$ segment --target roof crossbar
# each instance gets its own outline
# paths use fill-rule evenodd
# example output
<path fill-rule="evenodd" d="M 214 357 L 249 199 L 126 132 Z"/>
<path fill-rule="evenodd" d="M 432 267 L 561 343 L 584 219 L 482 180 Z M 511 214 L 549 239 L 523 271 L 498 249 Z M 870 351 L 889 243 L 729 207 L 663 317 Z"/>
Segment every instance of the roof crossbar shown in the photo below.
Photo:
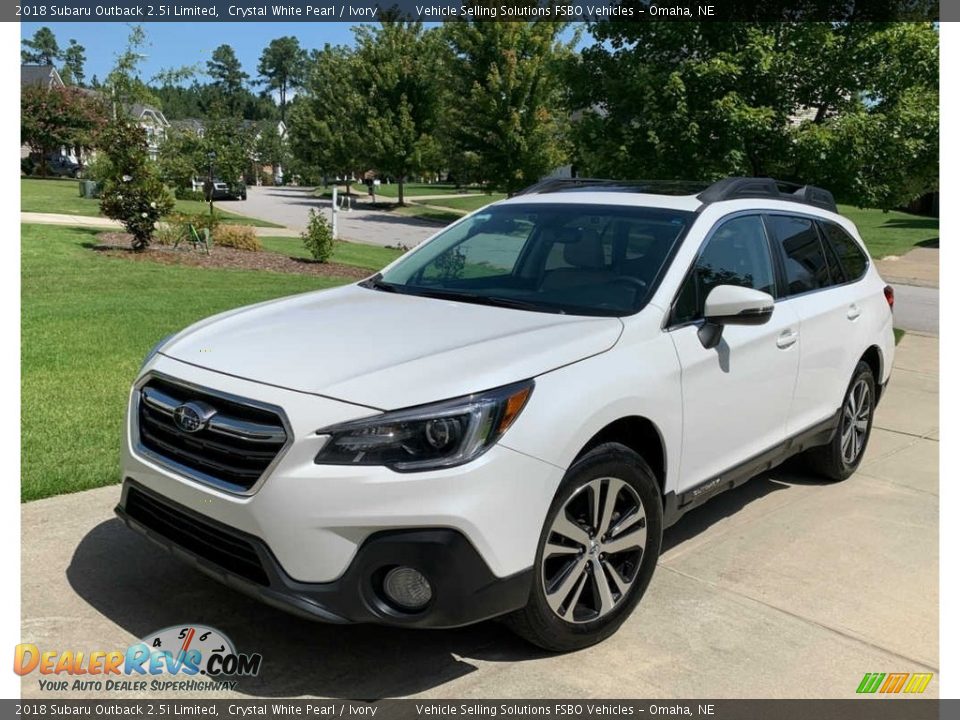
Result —
<path fill-rule="evenodd" d="M 833 195 L 828 190 L 810 185 L 802 186 L 769 178 L 730 177 L 715 182 L 697 196 L 705 204 L 726 200 L 750 198 L 765 198 L 797 202 L 836 212 L 837 208 Z"/>

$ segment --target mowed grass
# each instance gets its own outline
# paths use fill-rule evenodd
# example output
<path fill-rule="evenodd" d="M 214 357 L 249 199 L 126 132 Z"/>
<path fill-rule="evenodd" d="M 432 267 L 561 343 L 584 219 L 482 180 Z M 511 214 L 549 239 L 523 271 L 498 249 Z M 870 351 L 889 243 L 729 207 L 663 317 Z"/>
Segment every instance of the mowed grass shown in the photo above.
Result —
<path fill-rule="evenodd" d="M 218 270 L 130 261 L 99 256 L 82 245 L 96 241 L 97 230 L 37 225 L 22 225 L 21 410 L 22 455 L 21 498 L 25 501 L 117 483 L 119 479 L 118 461 L 124 411 L 130 385 L 146 352 L 161 338 L 211 314 L 263 300 L 343 284 L 346 280 L 252 271 Z"/>
<path fill-rule="evenodd" d="M 99 200 L 79 197 L 79 181 L 74 179 L 53 179 L 21 178 L 21 211 L 85 216 L 90 217 L 100 216 Z M 224 222 L 263 227 L 283 227 L 274 223 L 215 208 L 215 212 Z M 209 204 L 192 200 L 176 200 L 175 212 L 190 214 L 204 214 L 209 212 Z"/>
<path fill-rule="evenodd" d="M 375 270 L 380 270 L 401 255 L 402 251 L 384 247 L 347 242 L 337 241 L 331 261 Z M 266 250 L 300 258 L 311 258 L 310 253 L 304 248 L 301 238 L 285 237 L 261 237 L 261 242 Z"/>
<path fill-rule="evenodd" d="M 443 207 L 466 212 L 471 212 L 494 202 L 505 199 L 507 196 L 503 193 L 479 193 L 481 194 L 467 195 L 462 197 L 441 199 L 427 201 L 429 205 Z"/>
<path fill-rule="evenodd" d="M 863 209 L 847 205 L 839 205 L 839 212 L 856 224 L 871 255 L 878 259 L 891 255 L 902 255 L 916 247 L 937 247 L 939 242 L 939 219 L 895 211 L 886 212 L 875 209 Z"/>

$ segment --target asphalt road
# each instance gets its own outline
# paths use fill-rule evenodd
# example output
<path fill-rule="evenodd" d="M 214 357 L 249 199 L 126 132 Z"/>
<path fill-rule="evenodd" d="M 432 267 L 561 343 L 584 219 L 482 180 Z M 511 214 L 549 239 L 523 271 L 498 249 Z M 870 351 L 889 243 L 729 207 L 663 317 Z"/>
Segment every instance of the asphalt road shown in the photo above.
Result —
<path fill-rule="evenodd" d="M 895 284 L 893 286 L 895 293 L 894 315 L 895 327 L 910 331 L 939 335 L 939 289 Z"/>
<path fill-rule="evenodd" d="M 222 209 L 280 224 L 299 232 L 307 226 L 310 210 L 322 211 L 329 221 L 331 204 L 329 200 L 321 200 L 313 195 L 313 188 L 294 187 L 250 186 L 247 200 L 215 203 Z M 380 246 L 393 246 L 402 245 L 409 248 L 415 246 L 442 228 L 439 223 L 394 214 L 389 212 L 360 209 L 338 212 L 338 237 L 344 240 Z"/>

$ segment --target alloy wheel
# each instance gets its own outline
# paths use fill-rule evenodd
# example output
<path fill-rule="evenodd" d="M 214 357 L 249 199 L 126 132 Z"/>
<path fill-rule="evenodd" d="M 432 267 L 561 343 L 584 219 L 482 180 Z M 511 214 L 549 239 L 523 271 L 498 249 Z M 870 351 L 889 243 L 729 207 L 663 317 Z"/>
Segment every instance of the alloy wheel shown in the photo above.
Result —
<path fill-rule="evenodd" d="M 541 575 L 546 601 L 556 615 L 568 622 L 581 623 L 593 621 L 605 616 L 615 609 L 629 593 L 636 580 L 646 542 L 646 516 L 642 502 L 636 490 L 629 484 L 617 478 L 604 477 L 590 481 L 571 495 L 558 512 L 547 535 L 541 563 Z"/>
<path fill-rule="evenodd" d="M 843 408 L 841 430 L 841 453 L 843 461 L 848 465 L 853 465 L 859 457 L 864 447 L 869 425 L 871 406 L 871 395 L 867 380 L 862 378 L 853 385 L 849 392 Z"/>

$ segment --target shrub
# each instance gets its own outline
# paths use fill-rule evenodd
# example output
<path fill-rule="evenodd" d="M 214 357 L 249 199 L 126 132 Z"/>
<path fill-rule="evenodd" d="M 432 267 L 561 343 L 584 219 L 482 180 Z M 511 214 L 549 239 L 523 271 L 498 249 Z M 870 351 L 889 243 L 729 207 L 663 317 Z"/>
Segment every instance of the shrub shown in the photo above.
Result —
<path fill-rule="evenodd" d="M 305 247 L 316 261 L 323 263 L 328 261 L 333 254 L 335 242 L 330 225 L 323 214 L 311 209 L 307 228 L 301 235 Z"/>
<path fill-rule="evenodd" d="M 199 190 L 194 190 L 191 188 L 177 187 L 174 191 L 175 199 L 205 202 L 206 198 L 203 192 Z"/>
<path fill-rule="evenodd" d="M 152 244 L 162 246 L 173 246 L 177 239 L 183 235 L 183 229 L 178 223 L 172 221 L 159 224 L 154 233 L 152 240 Z"/>
<path fill-rule="evenodd" d="M 254 227 L 239 225 L 224 225 L 217 226 L 212 235 L 214 245 L 248 251 L 257 252 L 262 251 L 262 245 L 255 232 Z"/>
<path fill-rule="evenodd" d="M 148 156 L 145 130 L 124 119 L 114 122 L 105 132 L 103 138 L 104 153 L 109 161 L 109 174 L 104 180 L 100 203 L 101 210 L 105 216 L 121 221 L 126 229 L 133 237 L 133 248 L 139 251 L 148 247 L 154 233 L 157 221 L 173 210 L 174 200 L 157 174 L 154 166 Z"/>

